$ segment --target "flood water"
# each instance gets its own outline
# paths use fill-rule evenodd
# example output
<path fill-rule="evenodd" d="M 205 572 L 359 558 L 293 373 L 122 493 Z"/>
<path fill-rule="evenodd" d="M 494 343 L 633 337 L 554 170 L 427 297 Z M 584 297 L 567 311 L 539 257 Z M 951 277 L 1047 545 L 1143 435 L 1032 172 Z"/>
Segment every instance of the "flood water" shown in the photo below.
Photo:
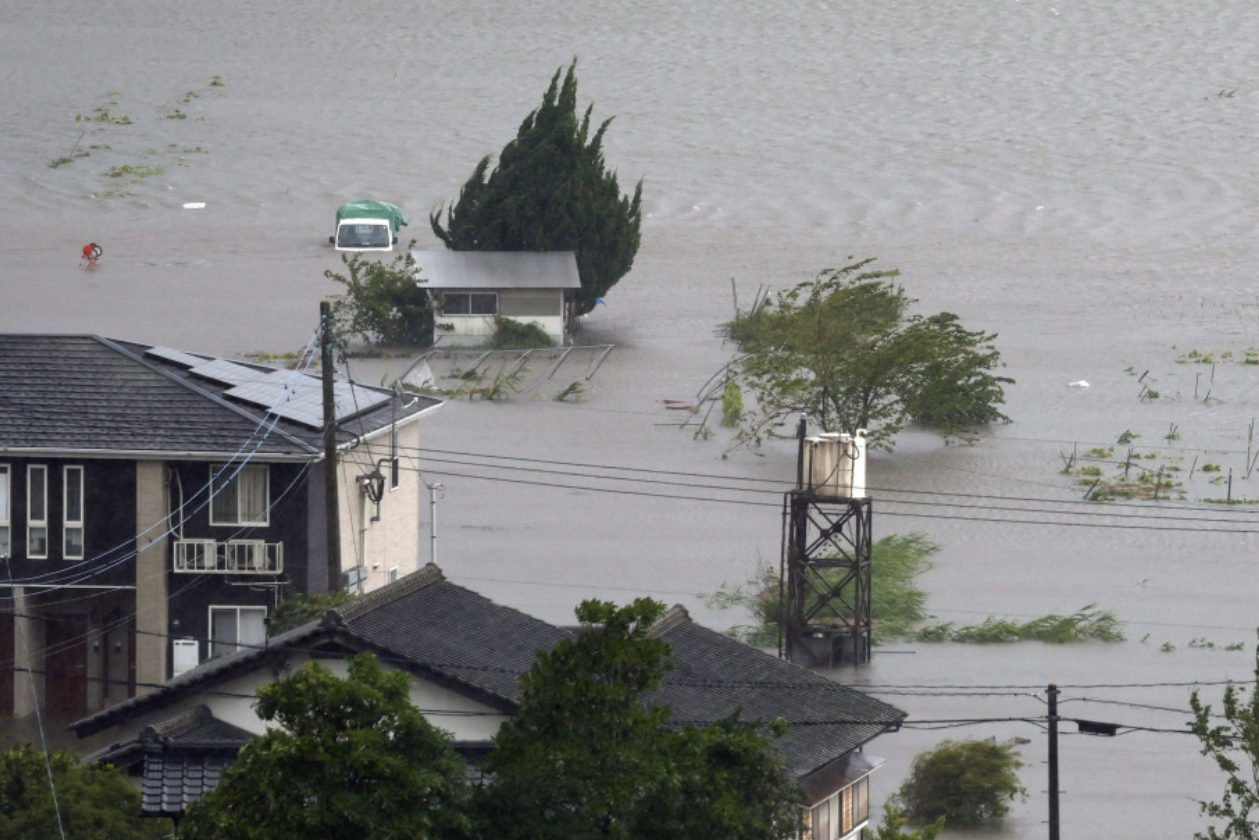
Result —
<path fill-rule="evenodd" d="M 853 258 L 877 257 L 929 311 L 955 311 L 969 328 L 994 332 L 1012 378 L 1006 412 L 1015 420 L 967 448 L 912 431 L 868 464 L 876 536 L 920 530 L 943 546 L 921 581 L 937 619 L 967 625 L 993 615 L 1021 620 L 1098 605 L 1125 621 L 1126 643 L 1060 646 L 895 645 L 876 650 L 871 666 L 834 672 L 910 713 L 906 728 L 871 745 L 888 762 L 873 783 L 876 806 L 902 782 L 913 756 L 946 738 L 1021 738 L 1027 799 L 984 837 L 1039 838 L 1047 833 L 1045 686 L 1061 686 L 1062 715 L 1121 724 L 1120 738 L 1080 737 L 1065 723 L 1060 747 L 1063 837 L 1116 839 L 1189 836 L 1202 827 L 1194 800 L 1218 797 L 1224 782 L 1184 731 L 1192 685 L 1250 679 L 1259 613 L 1255 507 L 1204 504 L 1204 498 L 1259 498 L 1250 428 L 1259 411 L 1259 368 L 1241 362 L 1259 342 L 1259 296 L 1252 287 L 1259 205 L 1254 127 L 1259 124 L 1259 14 L 1248 0 L 956 0 L 952 2 L 604 2 L 282 4 L 1 0 L 0 331 L 86 332 L 227 355 L 300 349 L 316 327 L 319 300 L 339 291 L 322 273 L 340 265 L 326 244 L 337 205 L 368 196 L 400 205 L 420 248 L 439 248 L 426 216 L 453 198 L 477 161 L 509 140 L 559 67 L 578 57 L 579 102 L 612 123 L 605 152 L 627 192 L 642 177 L 646 215 L 636 267 L 583 324 L 582 343 L 616 345 L 576 402 L 555 402 L 544 387 L 505 403 L 451 401 L 425 424 L 421 469 L 437 491 L 437 561 L 453 580 L 550 621 L 568 621 L 579 599 L 649 596 L 685 605 L 699 622 L 725 629 L 745 617 L 708 608 L 703 596 L 780 560 L 782 495 L 795 475 L 790 445 L 728 452 L 729 433 L 696 440 L 696 415 L 665 409 L 662 400 L 691 401 L 730 353 L 716 327 L 761 286 L 782 288 Z M 1069 454 L 1114 446 L 1127 431 L 1136 464 L 1175 472 L 1185 498 L 1155 503 L 1082 504 L 1083 488 L 1061 470 Z M 350 361 L 360 378 L 387 377 L 401 362 Z M 85 242 L 102 244 L 103 260 L 89 272 L 78 261 Z M 588 369 L 566 363 L 556 381 L 579 379 Z"/>

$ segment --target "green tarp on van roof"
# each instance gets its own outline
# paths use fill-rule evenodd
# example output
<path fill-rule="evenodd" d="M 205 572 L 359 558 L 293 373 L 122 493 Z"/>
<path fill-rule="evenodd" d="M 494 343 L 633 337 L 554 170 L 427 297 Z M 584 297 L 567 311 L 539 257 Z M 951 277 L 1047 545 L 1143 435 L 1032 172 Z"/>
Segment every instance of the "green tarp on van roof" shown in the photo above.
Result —
<path fill-rule="evenodd" d="M 337 211 L 336 219 L 338 224 L 347 219 L 366 218 L 387 219 L 390 223 L 392 232 L 396 235 L 399 228 L 408 225 L 407 221 L 398 207 L 388 203 L 371 200 L 363 200 L 348 203 L 341 206 Z"/>

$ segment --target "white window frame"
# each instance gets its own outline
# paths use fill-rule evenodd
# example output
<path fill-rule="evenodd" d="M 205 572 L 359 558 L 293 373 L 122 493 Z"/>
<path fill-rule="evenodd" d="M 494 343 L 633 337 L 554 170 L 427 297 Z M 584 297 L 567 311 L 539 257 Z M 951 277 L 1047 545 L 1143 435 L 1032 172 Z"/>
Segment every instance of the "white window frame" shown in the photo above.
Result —
<path fill-rule="evenodd" d="M 81 560 L 85 558 L 85 501 L 84 490 L 85 468 L 81 465 L 66 465 L 63 469 L 63 558 L 67 560 Z M 77 547 L 72 553 L 72 537 L 77 531 Z M 72 509 L 77 501 L 77 518 L 72 517 Z"/>
<path fill-rule="evenodd" d="M 262 606 L 247 606 L 211 605 L 208 610 L 209 623 L 208 628 L 209 643 L 208 647 L 211 657 L 224 656 L 238 651 L 242 649 L 241 634 L 241 614 L 246 613 L 262 613 L 265 640 L 267 608 Z M 220 641 L 215 639 L 214 634 L 216 612 L 235 612 L 234 630 L 235 634 L 233 639 Z"/>
<path fill-rule="evenodd" d="M 495 292 L 461 290 L 442 293 L 442 317 L 492 317 L 498 315 L 500 310 L 499 295 Z M 481 298 L 480 303 L 484 304 L 488 300 L 493 302 L 489 311 L 474 311 L 473 303 L 477 298 Z M 451 311 L 450 307 L 452 302 L 460 304 L 457 308 L 464 311 Z"/>
<path fill-rule="evenodd" d="M 270 482 L 269 466 L 246 464 L 238 468 L 228 465 L 216 465 L 211 468 L 211 488 L 210 517 L 212 526 L 269 526 Z M 261 482 L 262 502 L 260 519 L 250 519 L 242 503 L 240 488 L 245 480 Z M 230 518 L 225 515 L 224 506 L 235 509 Z M 226 474 L 226 483 L 219 478 Z"/>
<path fill-rule="evenodd" d="M 27 468 L 27 557 L 33 559 L 47 559 L 49 539 L 48 528 L 48 466 L 31 464 Z M 35 475 L 42 475 L 40 492 L 35 493 Z M 42 547 L 37 542 L 37 535 L 42 535 Z M 39 516 L 35 516 L 37 505 L 39 509 Z"/>
<path fill-rule="evenodd" d="M 12 478 L 11 467 L 7 464 L 0 464 L 0 557 L 7 558 L 11 556 L 12 547 L 11 538 L 11 510 Z"/>

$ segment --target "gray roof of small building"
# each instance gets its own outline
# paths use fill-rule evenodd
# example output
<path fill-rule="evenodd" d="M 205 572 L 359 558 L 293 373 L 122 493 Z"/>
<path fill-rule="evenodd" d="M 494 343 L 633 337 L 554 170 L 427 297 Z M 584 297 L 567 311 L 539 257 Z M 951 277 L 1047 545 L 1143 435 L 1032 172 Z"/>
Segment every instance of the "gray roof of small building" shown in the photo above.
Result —
<path fill-rule="evenodd" d="M 41 455 L 53 453 L 103 457 L 230 457 L 246 448 L 261 460 L 315 460 L 322 456 L 324 440 L 311 405 L 321 404 L 319 376 L 295 374 L 267 366 L 86 335 L 0 334 L 0 453 Z M 338 407 L 338 441 L 345 444 L 440 405 L 440 400 L 342 381 L 339 386 L 343 404 Z M 214 378 L 193 372 L 193 368 L 223 372 Z"/>
<path fill-rule="evenodd" d="M 484 290 L 507 289 L 575 289 L 581 286 L 575 254 L 571 252 L 520 252 L 446 251 L 413 251 L 417 274 L 422 285 L 426 288 Z"/>

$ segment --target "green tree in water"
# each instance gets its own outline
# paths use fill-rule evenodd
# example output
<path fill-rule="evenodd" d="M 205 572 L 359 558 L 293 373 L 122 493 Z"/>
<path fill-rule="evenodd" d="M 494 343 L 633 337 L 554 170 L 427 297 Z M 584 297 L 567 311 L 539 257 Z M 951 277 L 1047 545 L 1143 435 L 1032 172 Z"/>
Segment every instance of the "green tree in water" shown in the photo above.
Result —
<path fill-rule="evenodd" d="M 964 329 L 956 315 L 945 312 L 927 317 L 910 312 L 914 300 L 892 281 L 898 272 L 872 270 L 869 260 L 822 271 L 814 280 L 798 285 L 740 315 L 726 326 L 744 354 L 730 365 L 733 372 L 756 396 L 756 411 L 745 412 L 738 440 L 755 443 L 772 434 L 796 415 L 805 414 L 830 431 L 853 433 L 866 428 L 870 445 L 891 450 L 895 436 L 912 420 L 928 425 L 948 437 L 965 436 L 978 426 L 1009 420 L 998 408 L 1004 401 L 1003 386 L 1014 381 L 993 372 L 1003 366 L 992 334 Z"/>
<path fill-rule="evenodd" d="M 1206 831 L 1194 833 L 1195 840 L 1256 840 L 1259 836 L 1259 709 L 1259 658 L 1257 645 L 1254 674 L 1255 683 L 1248 692 L 1230 683 L 1225 689 L 1220 712 L 1216 713 L 1211 706 L 1203 701 L 1197 689 L 1192 692 L 1190 700 L 1193 714 L 1191 729 L 1201 742 L 1201 753 L 1211 758 L 1226 777 L 1224 792 L 1219 801 L 1200 801 L 1202 815 L 1221 822 L 1220 826 L 1209 826 Z"/>
<path fill-rule="evenodd" d="M 1028 796 L 1020 782 L 1016 771 L 1024 765 L 1013 742 L 999 743 L 994 740 L 975 740 L 955 741 L 945 740 L 934 749 L 919 755 L 914 759 L 909 777 L 899 790 L 898 797 L 908 818 L 930 822 L 944 817 L 949 825 L 961 827 L 972 826 L 1000 819 L 1008 813 L 1010 801 Z"/>
<path fill-rule="evenodd" d="M 574 314 L 590 313 L 599 301 L 631 268 L 640 244 L 641 180 L 630 197 L 621 194 L 615 171 L 606 170 L 602 141 L 611 121 L 610 117 L 591 132 L 592 104 L 579 119 L 577 112 L 576 59 L 565 73 L 557 69 L 540 107 L 526 117 L 513 140 L 500 152 L 497 166 L 491 170 L 491 156 L 483 158 L 461 190 L 458 200 L 446 208 L 444 223 L 440 209 L 429 216 L 434 234 L 452 251 L 575 251 L 581 283 Z"/>

